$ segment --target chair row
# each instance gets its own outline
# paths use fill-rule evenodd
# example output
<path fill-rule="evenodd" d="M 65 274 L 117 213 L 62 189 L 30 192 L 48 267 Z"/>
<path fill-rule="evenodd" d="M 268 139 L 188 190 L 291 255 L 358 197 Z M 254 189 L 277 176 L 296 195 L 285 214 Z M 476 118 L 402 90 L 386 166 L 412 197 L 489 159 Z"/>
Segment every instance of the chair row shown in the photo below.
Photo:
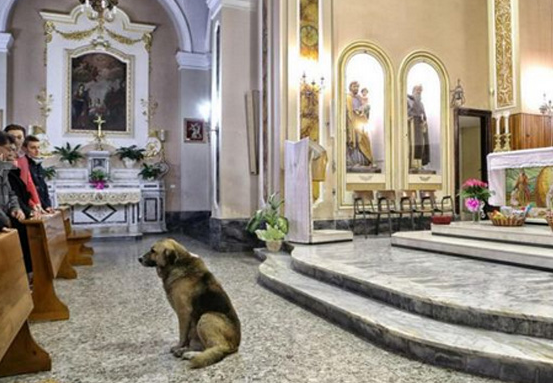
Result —
<path fill-rule="evenodd" d="M 368 233 L 368 219 L 372 216 L 376 216 L 376 234 L 379 234 L 380 217 L 386 217 L 388 222 L 390 233 L 393 231 L 392 222 L 392 217 L 395 217 L 397 221 L 397 230 L 400 230 L 401 219 L 405 216 L 409 216 L 412 230 L 415 230 L 415 216 L 418 215 L 419 227 L 422 225 L 422 221 L 425 214 L 432 216 L 436 214 L 441 214 L 450 213 L 454 220 L 455 212 L 455 206 L 453 198 L 448 195 L 444 196 L 438 201 L 434 190 L 417 190 L 406 189 L 401 191 L 389 190 L 380 190 L 376 191 L 368 190 L 359 191 L 359 190 L 353 192 L 354 204 L 353 229 L 355 229 L 357 216 L 362 216 L 364 221 L 365 229 L 365 238 Z"/>

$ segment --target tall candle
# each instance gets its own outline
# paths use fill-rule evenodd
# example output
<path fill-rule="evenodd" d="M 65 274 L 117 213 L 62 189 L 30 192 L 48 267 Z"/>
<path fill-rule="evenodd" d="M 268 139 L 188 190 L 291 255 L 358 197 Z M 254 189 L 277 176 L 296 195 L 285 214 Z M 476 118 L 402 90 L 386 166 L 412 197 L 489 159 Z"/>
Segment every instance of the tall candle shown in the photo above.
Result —
<path fill-rule="evenodd" d="M 500 135 L 500 124 L 502 116 L 501 115 L 497 115 L 496 118 L 496 135 Z"/>
<path fill-rule="evenodd" d="M 508 134 L 509 132 L 509 115 L 508 113 L 504 116 L 505 118 L 505 133 Z"/>
<path fill-rule="evenodd" d="M 165 131 L 164 129 L 160 129 L 159 133 L 159 137 L 162 142 L 166 141 L 165 140 Z"/>

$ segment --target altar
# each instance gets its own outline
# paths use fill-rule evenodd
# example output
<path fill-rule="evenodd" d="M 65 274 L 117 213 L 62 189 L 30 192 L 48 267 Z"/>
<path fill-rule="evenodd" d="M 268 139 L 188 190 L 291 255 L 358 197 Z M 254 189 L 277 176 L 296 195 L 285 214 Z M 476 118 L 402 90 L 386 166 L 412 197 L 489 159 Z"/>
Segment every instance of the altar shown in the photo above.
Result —
<path fill-rule="evenodd" d="M 63 205 L 70 207 L 70 217 L 73 228 L 84 228 L 92 230 L 94 237 L 137 237 L 147 233 L 158 233 L 166 231 L 165 212 L 165 188 L 162 180 L 143 180 L 138 176 L 139 169 L 111 168 L 108 152 L 94 151 L 87 154 L 89 164 L 87 168 L 57 168 L 57 178 L 49 182 L 49 190 L 51 199 L 55 207 Z M 97 189 L 89 183 L 90 172 L 99 168 L 103 169 L 109 176 L 109 180 L 104 189 Z"/>
<path fill-rule="evenodd" d="M 490 204 L 498 206 L 507 205 L 521 208 L 532 202 L 535 206 L 530 213 L 530 218 L 538 218 L 543 216 L 546 209 L 550 209 L 553 198 L 553 147 L 492 153 L 487 156 L 489 189 L 495 193 L 489 200 Z"/>

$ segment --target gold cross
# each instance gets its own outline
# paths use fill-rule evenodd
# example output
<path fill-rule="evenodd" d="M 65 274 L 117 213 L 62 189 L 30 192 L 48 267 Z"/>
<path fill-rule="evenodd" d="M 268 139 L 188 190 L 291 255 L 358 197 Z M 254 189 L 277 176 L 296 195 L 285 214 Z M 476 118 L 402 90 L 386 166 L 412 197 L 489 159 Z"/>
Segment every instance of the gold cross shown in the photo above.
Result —
<path fill-rule="evenodd" d="M 98 129 L 99 133 L 101 133 L 102 123 L 103 125 L 106 121 L 102 119 L 102 117 L 101 115 L 97 115 L 97 119 L 93 121 L 98 125 Z"/>

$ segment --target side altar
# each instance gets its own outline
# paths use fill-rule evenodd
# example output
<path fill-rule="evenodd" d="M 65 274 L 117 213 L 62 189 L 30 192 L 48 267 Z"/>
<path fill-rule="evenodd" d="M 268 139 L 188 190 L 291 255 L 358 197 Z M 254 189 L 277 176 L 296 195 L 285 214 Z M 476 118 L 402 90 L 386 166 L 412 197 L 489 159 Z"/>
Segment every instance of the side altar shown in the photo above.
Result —
<path fill-rule="evenodd" d="M 138 174 L 140 169 L 111 168 L 110 152 L 101 150 L 87 152 L 87 167 L 58 168 L 56 179 L 49 182 L 49 189 L 51 198 L 55 207 L 62 205 L 69 206 L 72 227 L 92 229 L 94 237 L 126 236 L 135 237 L 147 233 L 158 233 L 166 231 L 165 212 L 165 188 L 162 180 L 142 180 Z M 99 170 L 107 174 L 109 180 L 103 189 L 99 189 L 90 184 L 89 180 L 91 172 Z"/>
<path fill-rule="evenodd" d="M 532 203 L 534 207 L 529 214 L 529 218 L 543 218 L 547 209 L 553 208 L 553 147 L 493 153 L 487 155 L 489 188 L 495 193 L 488 201 L 493 205 L 507 205 L 520 208 Z"/>

